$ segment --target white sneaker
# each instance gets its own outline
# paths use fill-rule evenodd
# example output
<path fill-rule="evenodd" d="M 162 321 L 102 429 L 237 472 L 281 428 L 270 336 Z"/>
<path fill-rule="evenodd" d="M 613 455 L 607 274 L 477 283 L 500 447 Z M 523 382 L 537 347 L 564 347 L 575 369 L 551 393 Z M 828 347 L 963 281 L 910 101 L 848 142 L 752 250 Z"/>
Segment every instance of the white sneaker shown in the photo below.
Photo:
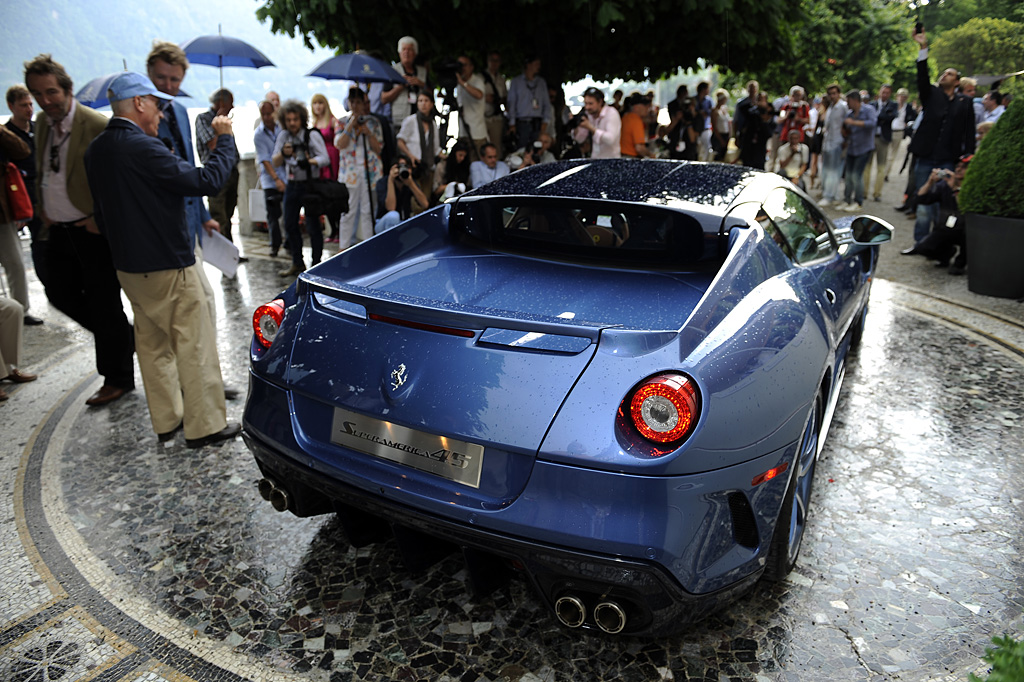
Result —
<path fill-rule="evenodd" d="M 849 203 L 841 209 L 848 212 L 854 212 L 862 210 L 862 205 L 854 203 Z"/>
<path fill-rule="evenodd" d="M 830 206 L 832 203 L 829 199 L 823 198 L 818 200 L 818 206 L 823 208 L 826 207 Z"/>

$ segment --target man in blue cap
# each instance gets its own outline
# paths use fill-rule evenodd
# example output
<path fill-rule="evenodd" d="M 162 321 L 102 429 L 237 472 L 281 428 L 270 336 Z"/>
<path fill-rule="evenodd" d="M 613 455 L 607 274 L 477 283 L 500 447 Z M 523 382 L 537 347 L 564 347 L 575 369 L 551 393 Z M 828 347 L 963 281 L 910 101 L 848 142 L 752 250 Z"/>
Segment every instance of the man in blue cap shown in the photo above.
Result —
<path fill-rule="evenodd" d="M 234 437 L 240 430 L 239 423 L 227 423 L 223 384 L 216 346 L 216 336 L 199 276 L 185 209 L 185 197 L 216 194 L 238 159 L 229 118 L 220 116 L 212 120 L 218 143 L 203 168 L 198 168 L 175 155 L 157 138 L 163 110 L 172 98 L 156 89 L 146 76 L 128 71 L 112 81 L 108 94 L 114 115 L 106 129 L 90 145 L 84 157 L 98 225 L 108 239 L 119 282 L 132 304 L 135 320 L 135 345 L 153 426 L 161 442 L 169 440 L 183 427 L 187 446 L 195 448 Z"/>

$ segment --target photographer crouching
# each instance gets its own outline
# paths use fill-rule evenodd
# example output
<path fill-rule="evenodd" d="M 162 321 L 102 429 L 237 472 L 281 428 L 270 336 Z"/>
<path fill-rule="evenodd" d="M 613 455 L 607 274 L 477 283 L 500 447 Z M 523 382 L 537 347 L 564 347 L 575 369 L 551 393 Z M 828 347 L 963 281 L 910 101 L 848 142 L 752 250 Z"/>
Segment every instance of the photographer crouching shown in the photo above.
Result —
<path fill-rule="evenodd" d="M 960 157 L 954 171 L 941 168 L 933 168 L 925 184 L 920 187 L 917 194 L 917 202 L 921 205 L 938 204 L 938 216 L 929 234 L 911 249 L 903 253 L 907 255 L 923 255 L 936 262 L 937 267 L 949 266 L 948 270 L 951 275 L 964 275 L 966 264 L 966 248 L 965 225 L 960 215 L 958 203 L 958 196 L 964 175 L 973 155 L 965 155 Z"/>
<path fill-rule="evenodd" d="M 392 166 L 387 176 L 378 183 L 378 200 L 383 212 L 375 224 L 374 233 L 378 234 L 394 227 L 401 222 L 426 209 L 429 202 L 415 178 L 412 170 L 413 165 L 408 156 L 400 153 L 397 163 Z"/>

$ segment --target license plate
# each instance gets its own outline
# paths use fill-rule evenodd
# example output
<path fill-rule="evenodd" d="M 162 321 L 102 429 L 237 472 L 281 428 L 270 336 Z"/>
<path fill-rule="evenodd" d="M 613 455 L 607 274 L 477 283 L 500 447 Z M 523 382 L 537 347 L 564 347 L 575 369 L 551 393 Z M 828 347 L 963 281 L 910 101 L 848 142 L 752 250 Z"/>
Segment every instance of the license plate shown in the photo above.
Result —
<path fill-rule="evenodd" d="M 478 488 L 482 466 L 483 446 L 442 436 L 432 435 L 389 422 L 368 417 L 335 407 L 333 418 L 331 436 L 332 443 L 424 471 L 467 486 Z"/>

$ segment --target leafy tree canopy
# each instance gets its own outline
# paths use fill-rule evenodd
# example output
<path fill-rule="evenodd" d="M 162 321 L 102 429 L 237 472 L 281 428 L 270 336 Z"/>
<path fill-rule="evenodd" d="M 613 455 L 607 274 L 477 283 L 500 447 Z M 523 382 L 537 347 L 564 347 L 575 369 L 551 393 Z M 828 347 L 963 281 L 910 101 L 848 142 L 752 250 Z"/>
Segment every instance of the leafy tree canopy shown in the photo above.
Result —
<path fill-rule="evenodd" d="M 256 13 L 260 21 L 269 21 L 273 31 L 302 36 L 309 47 L 315 42 L 343 53 L 363 48 L 387 59 L 396 59 L 397 39 L 408 34 L 418 39 L 421 54 L 435 63 L 463 52 L 475 58 L 479 65 L 488 50 L 500 50 L 508 75 L 518 75 L 524 57 L 532 53 L 544 59 L 543 72 L 550 81 L 567 82 L 591 75 L 597 80 L 654 78 L 698 64 L 698 60 L 736 71 L 751 71 L 791 54 L 793 27 L 800 22 L 800 3 L 789 0 L 472 0 L 378 0 L 369 3 L 346 0 L 266 0 Z"/>
<path fill-rule="evenodd" d="M 800 84 L 811 94 L 824 91 L 828 83 L 837 82 L 843 89 L 866 88 L 874 92 L 883 83 L 905 84 L 904 80 L 913 84 L 913 64 L 916 53 L 909 41 L 913 23 L 902 6 L 881 0 L 799 0 L 801 21 L 793 25 L 792 50 L 785 60 L 762 62 L 748 72 L 734 75 L 726 81 L 732 86 L 741 85 L 749 78 L 757 79 L 764 90 L 774 93 L 784 93 L 793 85 Z"/>
<path fill-rule="evenodd" d="M 966 75 L 1000 75 L 1024 70 L 1024 23 L 1017 23 L 1003 19 L 973 18 L 962 25 L 946 31 L 931 41 L 932 68 L 956 68 Z M 1024 76 L 1017 76 L 1004 84 L 1000 89 L 1005 92 L 1024 93 Z M 984 92 L 989 87 L 980 87 L 978 93 Z"/>
<path fill-rule="evenodd" d="M 1000 18 L 1024 24 L 1024 4 L 1017 0 L 942 0 L 927 2 L 916 1 L 907 8 L 915 18 L 920 18 L 926 30 L 932 35 L 963 25 L 973 18 Z"/>

